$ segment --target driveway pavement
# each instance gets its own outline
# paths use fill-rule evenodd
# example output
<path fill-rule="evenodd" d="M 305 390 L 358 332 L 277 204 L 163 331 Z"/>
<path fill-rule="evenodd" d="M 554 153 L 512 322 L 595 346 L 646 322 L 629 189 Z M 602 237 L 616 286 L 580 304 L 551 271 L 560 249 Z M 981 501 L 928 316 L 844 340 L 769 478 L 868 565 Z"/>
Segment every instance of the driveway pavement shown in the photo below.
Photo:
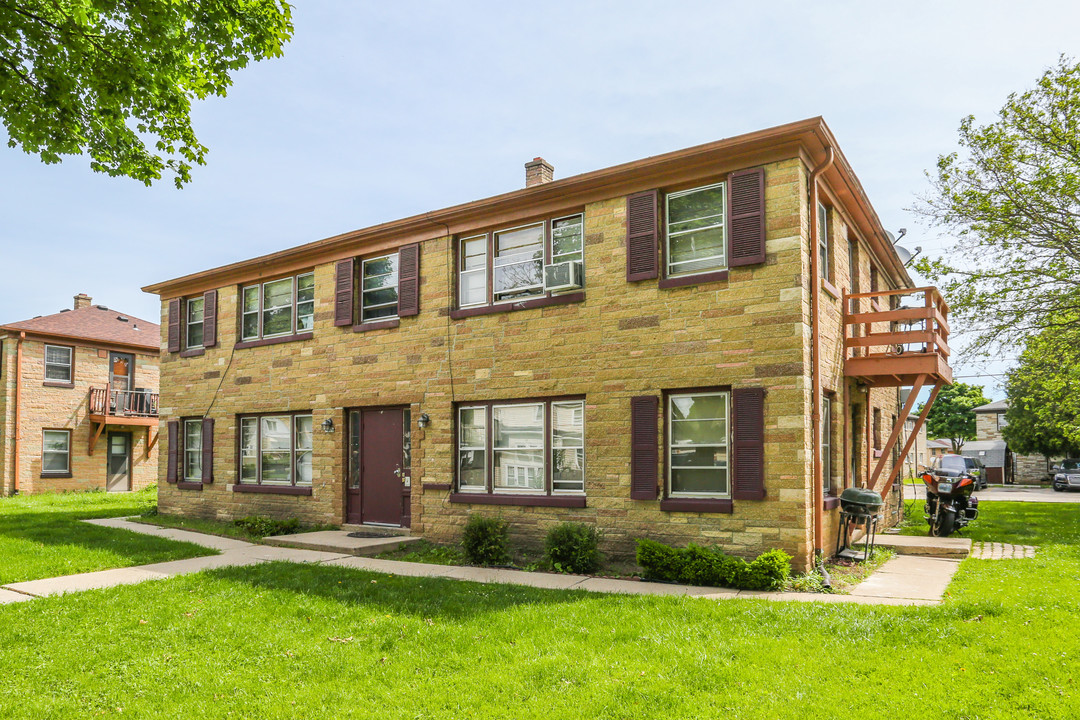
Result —
<path fill-rule="evenodd" d="M 1072 503 L 1080 503 L 1080 492 L 1054 492 L 1050 486 L 1043 487 L 1025 486 L 990 486 L 983 490 L 977 491 L 976 495 L 980 502 L 997 501 L 1028 502 Z M 925 487 L 920 483 L 914 487 L 914 497 L 921 499 L 925 498 Z M 908 485 L 904 489 L 905 500 L 911 498 L 912 486 Z"/>

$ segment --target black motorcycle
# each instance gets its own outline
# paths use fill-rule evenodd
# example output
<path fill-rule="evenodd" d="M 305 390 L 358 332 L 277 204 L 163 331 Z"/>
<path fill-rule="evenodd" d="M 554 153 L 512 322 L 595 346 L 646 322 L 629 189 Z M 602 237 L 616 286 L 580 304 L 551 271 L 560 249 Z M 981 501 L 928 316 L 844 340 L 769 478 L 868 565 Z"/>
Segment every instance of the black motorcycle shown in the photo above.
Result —
<path fill-rule="evenodd" d="M 966 526 L 978 516 L 978 498 L 972 494 L 978 484 L 978 479 L 968 469 L 961 456 L 947 455 L 937 459 L 933 467 L 928 469 L 921 477 L 926 487 L 925 517 L 930 527 L 930 536 L 946 537 L 958 529 Z"/>

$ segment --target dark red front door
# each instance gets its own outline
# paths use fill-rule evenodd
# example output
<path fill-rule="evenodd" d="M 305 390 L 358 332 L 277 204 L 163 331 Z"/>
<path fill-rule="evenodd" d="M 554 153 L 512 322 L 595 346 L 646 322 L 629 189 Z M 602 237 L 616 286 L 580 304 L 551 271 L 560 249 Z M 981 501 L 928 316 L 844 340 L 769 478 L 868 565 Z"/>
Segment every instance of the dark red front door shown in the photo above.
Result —
<path fill-rule="evenodd" d="M 346 521 L 350 523 L 364 523 L 394 525 L 408 525 L 408 518 L 403 509 L 404 484 L 408 476 L 408 428 L 405 421 L 406 411 L 400 408 L 354 410 L 349 412 L 348 420 L 349 474 L 346 493 Z"/>

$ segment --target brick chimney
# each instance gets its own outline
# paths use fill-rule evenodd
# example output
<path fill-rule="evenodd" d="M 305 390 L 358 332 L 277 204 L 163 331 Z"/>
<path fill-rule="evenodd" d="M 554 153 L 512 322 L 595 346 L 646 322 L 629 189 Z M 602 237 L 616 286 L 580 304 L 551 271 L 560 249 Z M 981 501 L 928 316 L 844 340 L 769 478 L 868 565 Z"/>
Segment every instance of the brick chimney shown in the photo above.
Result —
<path fill-rule="evenodd" d="M 88 307 L 92 304 L 92 298 L 84 293 L 81 293 L 74 296 L 74 309 L 76 310 Z"/>
<path fill-rule="evenodd" d="M 553 166 L 540 157 L 536 157 L 534 160 L 525 164 L 526 174 L 526 188 L 548 183 L 553 180 Z"/>

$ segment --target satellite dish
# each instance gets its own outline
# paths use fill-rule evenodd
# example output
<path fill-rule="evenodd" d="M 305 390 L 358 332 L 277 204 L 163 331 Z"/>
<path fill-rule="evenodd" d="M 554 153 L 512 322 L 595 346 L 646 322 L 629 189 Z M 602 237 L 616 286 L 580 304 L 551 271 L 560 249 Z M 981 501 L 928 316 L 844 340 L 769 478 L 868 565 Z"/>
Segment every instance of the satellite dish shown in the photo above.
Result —
<path fill-rule="evenodd" d="M 885 232 L 887 236 L 890 243 L 891 244 L 895 244 L 897 240 L 896 236 L 891 232 L 887 230 Z"/>
<path fill-rule="evenodd" d="M 893 245 L 896 251 L 903 264 L 906 265 L 913 257 L 911 252 L 905 248 L 898 245 Z"/>

